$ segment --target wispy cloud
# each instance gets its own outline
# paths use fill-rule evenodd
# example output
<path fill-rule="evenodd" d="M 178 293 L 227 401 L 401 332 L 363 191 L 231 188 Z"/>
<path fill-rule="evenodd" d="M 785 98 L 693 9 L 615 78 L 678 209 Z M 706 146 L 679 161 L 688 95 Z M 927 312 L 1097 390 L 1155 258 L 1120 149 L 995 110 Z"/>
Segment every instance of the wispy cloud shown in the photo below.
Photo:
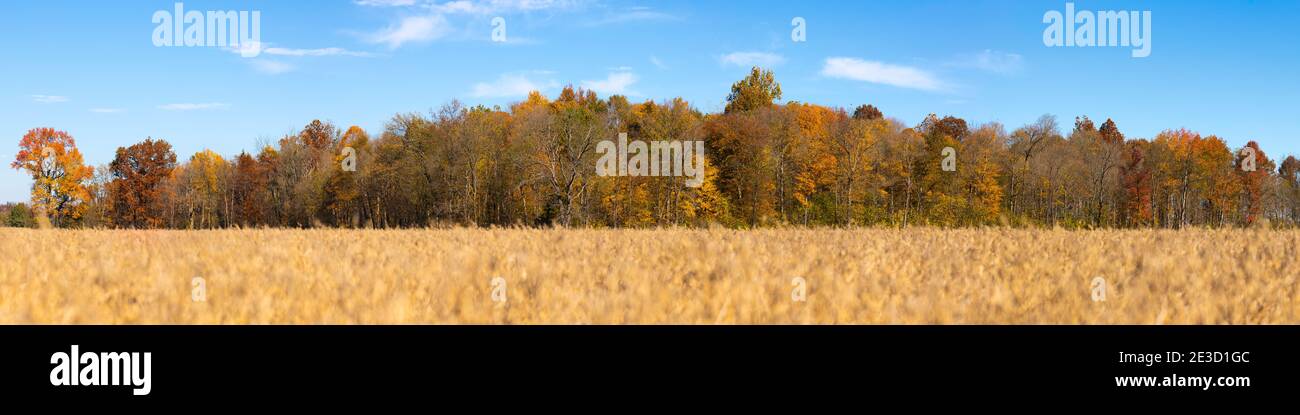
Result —
<path fill-rule="evenodd" d="M 216 102 L 209 103 L 176 103 L 161 105 L 156 108 L 167 111 L 189 111 L 210 110 L 225 109 L 229 107 L 229 104 Z"/>
<path fill-rule="evenodd" d="M 283 62 L 263 59 L 249 60 L 250 65 L 257 71 L 265 74 L 276 75 L 294 71 L 296 67 L 290 64 Z"/>
<path fill-rule="evenodd" d="M 669 68 L 657 57 L 655 56 L 650 56 L 649 59 L 652 65 L 661 70 L 665 70 Z"/>
<path fill-rule="evenodd" d="M 470 93 L 473 97 L 482 98 L 506 98 L 523 97 L 533 91 L 543 91 L 559 87 L 558 81 L 550 80 L 538 81 L 530 78 L 527 74 L 517 74 L 504 74 L 493 81 L 476 83 Z M 545 74 L 545 72 L 534 72 L 534 74 Z"/>
<path fill-rule="evenodd" d="M 34 102 L 47 104 L 54 103 L 61 103 L 69 101 L 69 98 L 64 96 L 50 95 L 30 95 Z"/>
<path fill-rule="evenodd" d="M 126 112 L 126 109 L 120 108 L 91 108 L 89 111 L 93 113 L 106 114 L 111 114 L 122 113 Z"/>
<path fill-rule="evenodd" d="M 354 0 L 355 4 L 363 6 L 376 7 L 390 7 L 411 6 L 416 4 L 416 0 Z"/>
<path fill-rule="evenodd" d="M 982 52 L 958 57 L 958 59 L 949 65 L 952 66 L 970 68 L 992 73 L 1004 75 L 1013 75 L 1022 72 L 1024 67 L 1023 57 L 1019 54 L 995 51 L 986 49 Z"/>
<path fill-rule="evenodd" d="M 833 57 L 826 60 L 820 75 L 828 77 L 881 84 L 904 88 L 916 89 L 930 91 L 938 91 L 945 88 L 945 84 L 928 71 L 916 68 L 846 57 Z"/>
<path fill-rule="evenodd" d="M 474 22 L 480 22 L 487 16 L 495 17 L 544 11 L 551 12 L 578 10 L 593 2 L 589 0 L 452 0 L 448 1 L 426 0 L 354 0 L 355 5 L 396 9 L 395 20 L 384 28 L 368 33 L 364 33 L 359 37 L 371 43 L 387 45 L 389 49 L 396 49 L 408 43 L 430 42 L 447 38 L 477 38 L 468 32 L 475 28 Z M 509 36 L 507 41 L 501 44 L 516 45 L 541 43 L 535 39 Z M 454 22 L 450 19 L 458 16 L 469 16 Z"/>
<path fill-rule="evenodd" d="M 450 33 L 451 29 L 446 18 L 439 14 L 404 17 L 397 22 L 368 36 L 367 40 L 372 43 L 387 45 L 391 49 L 396 49 L 407 43 L 429 42 L 443 37 Z"/>
<path fill-rule="evenodd" d="M 581 83 L 582 87 L 586 89 L 591 90 L 603 95 L 612 95 L 616 94 L 625 95 L 640 96 L 640 94 L 628 88 L 637 82 L 638 78 L 634 73 L 627 71 L 617 71 L 609 74 L 605 79 L 599 80 L 586 80 Z"/>
<path fill-rule="evenodd" d="M 250 42 L 237 47 L 226 47 L 225 50 L 232 53 L 240 54 L 246 56 L 259 56 L 263 54 L 275 56 L 296 57 L 316 57 L 337 56 L 360 57 L 373 57 L 378 55 L 368 52 L 354 51 L 337 47 L 315 48 L 289 48 L 272 46 L 270 43 L 261 42 L 263 43 Z"/>
<path fill-rule="evenodd" d="M 778 65 L 784 62 L 785 58 L 778 54 L 763 52 L 735 52 L 718 57 L 721 63 L 745 67 L 759 66 L 768 67 Z"/>
<path fill-rule="evenodd" d="M 560 9 L 581 7 L 591 2 L 587 0 L 448 0 L 444 1 L 434 0 L 354 0 L 353 3 L 360 6 L 386 8 L 400 8 L 404 7 L 426 9 L 436 13 L 488 14 L 497 13 L 510 13 Z"/>
<path fill-rule="evenodd" d="M 625 23 L 640 21 L 668 21 L 681 20 L 677 16 L 667 13 L 653 10 L 647 7 L 639 6 L 620 10 L 612 11 L 597 19 L 589 22 L 589 25 L 594 26 Z"/>
<path fill-rule="evenodd" d="M 441 2 L 426 0 L 420 6 L 438 13 L 446 13 L 477 14 L 481 15 L 492 14 L 524 13 L 547 10 L 577 9 L 584 6 L 589 2 L 584 0 L 457 0 Z"/>

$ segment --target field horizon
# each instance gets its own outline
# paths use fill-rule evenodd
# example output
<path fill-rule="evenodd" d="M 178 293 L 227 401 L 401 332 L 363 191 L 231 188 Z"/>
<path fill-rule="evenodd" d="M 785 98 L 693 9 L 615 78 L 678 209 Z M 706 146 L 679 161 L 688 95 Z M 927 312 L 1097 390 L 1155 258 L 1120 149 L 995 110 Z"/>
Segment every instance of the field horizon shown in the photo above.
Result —
<path fill-rule="evenodd" d="M 0 324 L 1293 324 L 1300 321 L 1294 257 L 1300 231 L 1236 229 L 1133 230 L 872 228 L 700 229 L 560 229 L 458 228 L 442 229 L 346 230 L 333 229 L 158 230 L 0 230 Z"/>

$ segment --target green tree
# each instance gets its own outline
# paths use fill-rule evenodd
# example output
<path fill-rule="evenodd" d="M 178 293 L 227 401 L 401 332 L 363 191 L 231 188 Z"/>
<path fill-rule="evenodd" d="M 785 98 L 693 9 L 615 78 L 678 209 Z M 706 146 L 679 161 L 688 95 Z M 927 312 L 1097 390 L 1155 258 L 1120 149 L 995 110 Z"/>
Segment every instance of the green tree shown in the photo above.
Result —
<path fill-rule="evenodd" d="M 773 72 L 769 70 L 765 70 L 755 66 L 748 76 L 732 85 L 725 109 L 725 113 L 743 112 L 771 106 L 782 97 L 781 85 L 775 80 Z"/>
<path fill-rule="evenodd" d="M 31 228 L 35 226 L 35 221 L 32 213 L 29 207 L 23 203 L 16 203 L 10 208 L 6 217 L 4 218 L 8 227 Z"/>

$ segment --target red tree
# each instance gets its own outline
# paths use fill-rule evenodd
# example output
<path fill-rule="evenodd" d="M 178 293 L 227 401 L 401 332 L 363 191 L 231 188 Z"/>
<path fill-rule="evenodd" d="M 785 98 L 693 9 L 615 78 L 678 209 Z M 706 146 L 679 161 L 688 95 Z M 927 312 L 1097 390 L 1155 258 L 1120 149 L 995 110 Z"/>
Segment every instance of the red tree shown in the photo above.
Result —
<path fill-rule="evenodd" d="M 117 227 L 150 228 L 163 226 L 163 210 L 160 203 L 164 189 L 163 182 L 172 175 L 176 165 L 176 157 L 169 143 L 163 140 L 153 140 L 149 137 L 145 141 L 123 148 L 118 148 L 114 159 L 109 166 L 113 180 L 109 184 L 109 196 L 112 221 Z"/>
<path fill-rule="evenodd" d="M 1122 194 L 1122 215 L 1129 224 L 1135 226 L 1140 226 L 1150 224 L 1152 218 L 1151 201 L 1151 175 L 1145 164 L 1145 156 L 1142 148 L 1136 145 L 1130 145 L 1130 150 L 1125 164 L 1121 166 Z"/>
<path fill-rule="evenodd" d="M 1249 141 L 1244 149 L 1238 153 L 1236 163 L 1238 176 L 1241 180 L 1246 213 L 1246 225 L 1254 224 L 1257 220 L 1262 207 L 1263 186 L 1273 168 L 1273 163 L 1265 154 L 1254 141 Z M 1247 160 L 1252 156 L 1255 160 Z"/>

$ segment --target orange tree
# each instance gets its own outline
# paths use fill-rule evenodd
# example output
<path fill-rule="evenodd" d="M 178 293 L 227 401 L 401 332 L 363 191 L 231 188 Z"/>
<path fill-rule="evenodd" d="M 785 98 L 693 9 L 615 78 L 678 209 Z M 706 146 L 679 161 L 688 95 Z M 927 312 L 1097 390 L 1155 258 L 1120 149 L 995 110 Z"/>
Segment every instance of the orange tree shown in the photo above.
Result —
<path fill-rule="evenodd" d="M 39 128 L 28 131 L 22 138 L 19 145 L 20 149 L 11 165 L 15 169 L 25 171 L 32 175 L 33 181 L 31 197 L 34 211 L 47 216 L 55 226 L 66 226 L 77 220 L 86 209 L 89 197 L 85 182 L 93 175 L 93 168 L 84 165 L 82 155 L 76 147 L 74 138 L 67 133 L 49 128 Z"/>

